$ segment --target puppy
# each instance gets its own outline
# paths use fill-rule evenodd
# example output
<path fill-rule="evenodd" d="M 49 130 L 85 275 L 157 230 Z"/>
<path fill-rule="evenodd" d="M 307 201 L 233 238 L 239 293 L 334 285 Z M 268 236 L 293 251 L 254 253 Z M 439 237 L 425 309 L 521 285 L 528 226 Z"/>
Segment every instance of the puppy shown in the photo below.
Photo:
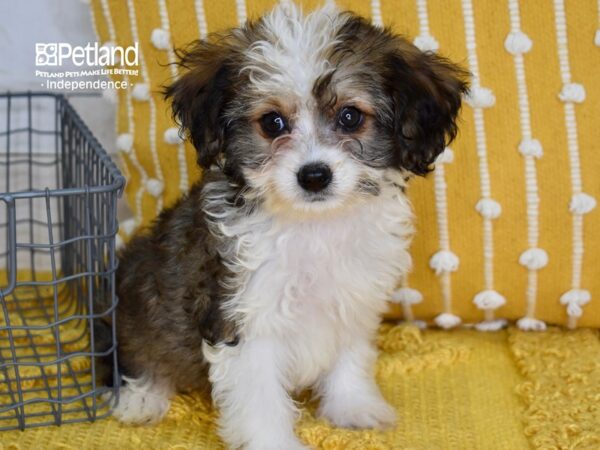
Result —
<path fill-rule="evenodd" d="M 319 413 L 338 427 L 387 427 L 395 423 L 395 410 L 386 403 L 374 380 L 375 347 L 374 339 L 391 290 L 412 265 L 407 249 L 413 232 L 411 208 L 404 192 L 409 177 L 426 174 L 436 157 L 457 132 L 456 119 L 467 86 L 465 72 L 439 56 L 423 53 L 406 40 L 357 16 L 329 5 L 307 15 L 288 2 L 255 22 L 194 44 L 180 54 L 185 73 L 165 90 L 175 116 L 197 150 L 204 177 L 182 200 L 162 213 L 150 228 L 132 240 L 119 256 L 117 321 L 119 357 L 125 380 L 114 415 L 128 423 L 156 422 L 168 411 L 169 399 L 176 391 L 201 387 L 208 377 L 219 413 L 221 437 L 233 448 L 290 450 L 304 448 L 294 433 L 294 421 L 298 411 L 291 394 L 309 387 L 320 397 Z"/>

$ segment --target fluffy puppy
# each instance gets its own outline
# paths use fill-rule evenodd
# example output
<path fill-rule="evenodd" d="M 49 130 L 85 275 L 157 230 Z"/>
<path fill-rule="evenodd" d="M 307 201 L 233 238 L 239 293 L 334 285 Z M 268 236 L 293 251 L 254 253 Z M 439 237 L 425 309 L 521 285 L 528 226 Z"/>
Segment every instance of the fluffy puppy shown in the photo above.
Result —
<path fill-rule="evenodd" d="M 204 177 L 181 201 L 161 214 L 147 231 L 134 238 L 121 254 L 118 275 L 118 324 L 119 358 L 125 378 L 115 416 L 128 423 L 155 422 L 167 412 L 170 396 L 178 390 L 200 387 L 208 374 L 215 404 L 219 408 L 221 437 L 233 448 L 293 450 L 304 447 L 293 434 L 297 408 L 291 394 L 309 387 L 320 397 L 320 414 L 341 427 L 382 427 L 394 424 L 395 412 L 385 401 L 374 380 L 375 335 L 390 292 L 412 263 L 407 250 L 413 230 L 411 208 L 404 191 L 411 174 L 424 175 L 438 154 L 456 134 L 456 119 L 466 87 L 465 72 L 435 54 L 424 54 L 404 39 L 353 14 L 326 6 L 306 16 L 293 4 L 285 4 L 255 22 L 193 44 L 181 54 L 181 65 L 188 70 L 166 90 L 176 118 L 197 150 Z"/>

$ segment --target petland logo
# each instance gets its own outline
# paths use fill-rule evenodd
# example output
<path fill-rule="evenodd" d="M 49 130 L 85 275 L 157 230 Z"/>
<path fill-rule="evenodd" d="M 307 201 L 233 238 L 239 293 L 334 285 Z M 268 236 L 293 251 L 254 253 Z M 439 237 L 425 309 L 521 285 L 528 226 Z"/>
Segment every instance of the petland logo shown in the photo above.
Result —
<path fill-rule="evenodd" d="M 93 43 L 89 43 L 85 46 L 74 46 L 68 43 L 36 43 L 36 66 L 61 66 L 66 62 L 70 62 L 76 66 L 102 67 L 109 66 L 114 66 L 118 64 L 122 66 L 137 66 L 139 62 L 139 46 L 137 42 L 133 45 L 126 48 L 114 45 L 107 45 L 99 46 L 98 42 Z"/>

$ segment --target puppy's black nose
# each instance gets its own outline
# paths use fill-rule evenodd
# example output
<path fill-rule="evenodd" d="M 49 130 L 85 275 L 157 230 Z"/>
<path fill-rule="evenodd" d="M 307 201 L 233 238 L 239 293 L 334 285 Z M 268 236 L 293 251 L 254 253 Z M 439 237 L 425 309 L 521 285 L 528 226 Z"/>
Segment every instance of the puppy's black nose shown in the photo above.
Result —
<path fill-rule="evenodd" d="M 312 192 L 318 192 L 326 188 L 330 183 L 332 179 L 332 173 L 330 168 L 326 164 L 318 162 L 319 163 L 311 163 L 302 167 L 297 174 L 298 182 L 303 189 Z"/>

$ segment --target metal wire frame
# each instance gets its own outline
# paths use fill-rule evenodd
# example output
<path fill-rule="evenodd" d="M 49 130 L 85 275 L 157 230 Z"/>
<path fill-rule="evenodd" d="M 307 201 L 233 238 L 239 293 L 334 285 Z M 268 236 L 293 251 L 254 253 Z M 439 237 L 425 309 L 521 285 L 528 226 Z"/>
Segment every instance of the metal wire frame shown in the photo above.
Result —
<path fill-rule="evenodd" d="M 119 376 L 117 372 L 116 338 L 114 317 L 117 300 L 115 288 L 116 257 L 115 252 L 115 236 L 117 231 L 116 204 L 126 182 L 117 168 L 67 100 L 59 94 L 25 92 L 0 94 L 0 118 L 5 119 L 5 126 L 0 129 L 0 274 L 5 274 L 0 279 L 0 430 L 97 420 L 107 415 L 118 394 Z M 99 357 L 112 359 L 112 387 L 101 386 L 97 379 L 97 361 Z M 100 322 L 109 328 L 108 342 L 100 342 L 95 332 Z M 38 126 L 45 121 L 50 126 Z"/>

